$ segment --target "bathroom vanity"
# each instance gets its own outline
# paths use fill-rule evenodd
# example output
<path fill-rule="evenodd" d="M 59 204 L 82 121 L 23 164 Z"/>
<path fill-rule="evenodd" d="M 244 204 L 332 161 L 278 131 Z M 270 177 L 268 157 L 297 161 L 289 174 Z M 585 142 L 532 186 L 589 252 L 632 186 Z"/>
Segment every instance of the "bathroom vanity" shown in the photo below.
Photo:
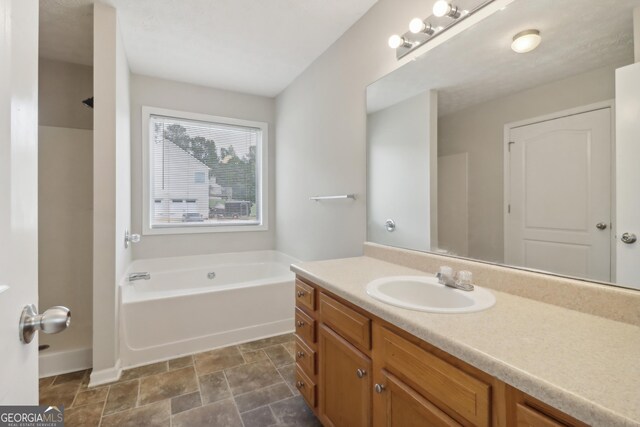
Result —
<path fill-rule="evenodd" d="M 497 305 L 482 312 L 463 314 L 441 314 L 425 313 L 394 307 L 375 300 L 366 294 L 366 283 L 383 276 L 426 273 L 371 257 L 364 257 L 306 263 L 292 266 L 296 275 L 296 336 L 297 388 L 325 426 L 538 426 L 637 425 L 640 415 L 636 404 L 640 393 L 637 388 L 638 369 L 631 363 L 634 349 L 640 349 L 639 327 L 494 290 Z M 602 386 L 604 378 L 608 379 L 605 392 Z M 609 366 L 600 365 L 608 357 Z"/>

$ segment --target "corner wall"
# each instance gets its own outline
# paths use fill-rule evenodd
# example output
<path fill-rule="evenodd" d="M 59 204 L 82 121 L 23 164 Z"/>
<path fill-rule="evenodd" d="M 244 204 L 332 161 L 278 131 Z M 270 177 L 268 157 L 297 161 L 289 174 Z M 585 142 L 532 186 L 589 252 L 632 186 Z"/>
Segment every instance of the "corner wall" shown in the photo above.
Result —
<path fill-rule="evenodd" d="M 134 259 L 180 256 L 226 252 L 234 252 L 275 249 L 275 189 L 274 185 L 275 137 L 275 99 L 245 94 L 134 74 L 131 80 L 132 196 L 132 225 L 134 234 L 142 232 L 143 201 L 142 190 L 143 186 L 142 159 L 143 146 L 141 110 L 143 106 L 149 106 L 217 116 L 264 122 L 269 124 L 268 184 L 269 194 L 269 229 L 265 231 L 204 233 L 200 234 L 143 235 L 141 241 L 133 246 Z"/>
<path fill-rule="evenodd" d="M 278 249 L 297 258 L 305 260 L 356 256 L 362 253 L 362 244 L 366 239 L 366 86 L 426 51 L 425 47 L 397 62 L 395 52 L 386 45 L 389 35 L 404 32 L 411 18 L 431 16 L 434 0 L 379 0 L 365 15 L 346 32 L 277 97 L 277 127 L 278 149 L 276 155 L 276 183 L 278 190 L 276 197 L 276 237 Z M 512 0 L 499 0 L 444 34 L 431 44 L 431 48 L 453 36 Z M 357 201 L 311 202 L 308 197 L 315 195 L 335 195 L 355 192 Z"/>
<path fill-rule="evenodd" d="M 121 38 L 115 9 L 97 2 L 94 6 L 94 94 L 95 98 L 94 121 L 94 239 L 93 304 L 94 308 L 93 361 L 92 384 L 115 379 L 119 375 L 118 320 L 118 283 L 131 260 L 131 251 L 124 248 L 123 241 L 125 229 L 130 225 L 130 183 L 129 69 Z"/>

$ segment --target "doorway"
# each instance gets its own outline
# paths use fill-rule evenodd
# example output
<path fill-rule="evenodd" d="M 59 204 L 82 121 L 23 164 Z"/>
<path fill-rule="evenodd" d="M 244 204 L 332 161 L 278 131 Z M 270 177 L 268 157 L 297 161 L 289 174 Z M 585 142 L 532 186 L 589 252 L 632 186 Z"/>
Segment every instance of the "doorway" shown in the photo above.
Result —
<path fill-rule="evenodd" d="M 612 102 L 607 102 L 505 126 L 505 260 L 507 264 L 601 281 L 612 281 L 612 202 L 611 197 L 613 140 L 612 135 Z"/>

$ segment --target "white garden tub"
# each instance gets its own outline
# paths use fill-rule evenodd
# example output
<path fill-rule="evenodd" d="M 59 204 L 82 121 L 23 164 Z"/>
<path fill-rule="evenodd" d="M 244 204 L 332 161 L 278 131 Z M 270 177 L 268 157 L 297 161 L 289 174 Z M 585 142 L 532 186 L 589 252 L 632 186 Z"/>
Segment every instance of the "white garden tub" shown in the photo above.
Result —
<path fill-rule="evenodd" d="M 296 260 L 274 250 L 253 252 L 153 259 L 134 261 L 121 283 L 120 340 L 120 351 L 122 366 L 126 368 L 215 348 L 286 333 L 293 331 L 294 303 L 294 275 L 288 268 Z M 151 276 L 150 280 L 128 281 L 128 275 L 134 272 L 148 272 Z"/>

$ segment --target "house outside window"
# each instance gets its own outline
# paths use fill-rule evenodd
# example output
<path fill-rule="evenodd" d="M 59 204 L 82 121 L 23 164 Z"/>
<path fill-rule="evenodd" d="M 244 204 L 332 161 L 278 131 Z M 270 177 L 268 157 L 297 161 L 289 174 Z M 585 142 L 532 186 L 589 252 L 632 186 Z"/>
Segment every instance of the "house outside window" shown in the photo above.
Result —
<path fill-rule="evenodd" d="M 143 107 L 143 142 L 146 146 L 144 158 L 144 234 L 168 234 L 262 230 L 267 230 L 267 177 L 266 168 L 268 129 L 266 123 L 224 118 L 148 107 Z"/>

